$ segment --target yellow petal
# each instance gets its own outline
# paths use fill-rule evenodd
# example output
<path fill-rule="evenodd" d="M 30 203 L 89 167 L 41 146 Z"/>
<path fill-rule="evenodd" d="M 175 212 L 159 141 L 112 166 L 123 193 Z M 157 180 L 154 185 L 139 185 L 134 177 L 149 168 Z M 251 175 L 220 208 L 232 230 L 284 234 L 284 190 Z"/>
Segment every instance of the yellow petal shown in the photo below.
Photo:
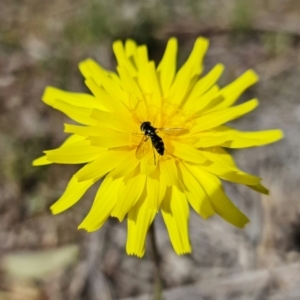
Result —
<path fill-rule="evenodd" d="M 249 188 L 253 190 L 262 194 L 269 195 L 269 190 L 261 184 L 260 183 L 256 185 L 247 185 Z"/>
<path fill-rule="evenodd" d="M 43 156 L 42 156 L 34 160 L 33 159 L 32 165 L 35 166 L 39 166 L 46 165 L 54 163 L 48 160 L 46 155 L 45 155 Z"/>
<path fill-rule="evenodd" d="M 118 66 L 117 68 L 122 84 L 123 89 L 127 91 L 129 94 L 130 100 L 130 104 L 129 108 L 133 110 L 137 104 L 138 99 L 143 99 L 143 95 L 139 86 L 134 78 L 130 76 L 130 75 L 127 69 L 123 66 Z"/>
<path fill-rule="evenodd" d="M 157 107 L 161 107 L 162 96 L 159 84 L 158 75 L 155 69 L 155 63 L 152 61 L 150 61 L 147 65 L 148 78 L 149 82 L 150 89 L 150 93 L 152 93 L 153 100 L 153 104 L 159 106 Z"/>
<path fill-rule="evenodd" d="M 198 148 L 205 148 L 209 147 L 222 145 L 227 142 L 231 138 L 227 135 L 223 136 L 214 136 L 214 135 L 212 132 L 211 136 L 203 137 L 199 135 L 199 139 L 195 142 L 194 146 Z"/>
<path fill-rule="evenodd" d="M 127 39 L 125 43 L 125 51 L 126 55 L 128 58 L 133 57 L 135 57 L 136 56 L 137 46 L 136 42 L 134 40 L 128 39 Z"/>
<path fill-rule="evenodd" d="M 256 185 L 260 183 L 261 178 L 244 172 L 238 168 L 235 164 L 233 159 L 230 154 L 228 154 L 224 149 L 217 147 L 212 148 L 207 148 L 202 150 L 203 156 L 207 158 L 211 163 L 202 166 L 202 168 L 209 172 L 210 172 L 225 180 L 231 181 L 237 183 L 248 185 Z"/>
<path fill-rule="evenodd" d="M 91 78 L 100 86 L 101 84 L 101 78 L 103 75 L 104 74 L 108 74 L 108 72 L 101 67 L 97 62 L 90 58 L 89 58 L 79 63 L 79 69 L 82 74 L 86 79 Z"/>
<path fill-rule="evenodd" d="M 244 132 L 240 131 L 224 126 L 220 126 L 220 129 L 224 135 L 227 134 L 225 142 L 218 144 L 223 147 L 234 148 L 244 148 L 249 147 L 260 146 L 272 143 L 277 141 L 283 138 L 284 134 L 283 134 L 282 130 L 277 129 L 260 131 L 252 132 Z"/>
<path fill-rule="evenodd" d="M 150 208 L 157 211 L 159 207 L 159 178 L 153 178 L 149 176 L 148 178 L 147 176 L 147 200 L 149 204 L 148 206 L 149 210 Z"/>
<path fill-rule="evenodd" d="M 234 104 L 236 101 L 245 90 L 257 82 L 259 78 L 257 74 L 252 70 L 248 70 L 238 78 L 230 84 L 223 88 L 220 92 L 224 97 L 225 99 L 220 105 L 215 108 L 215 109 L 219 110 L 220 109 L 226 108 Z"/>
<path fill-rule="evenodd" d="M 257 99 L 253 99 L 242 104 L 236 106 L 213 112 L 205 114 L 198 119 L 198 124 L 195 125 L 193 129 L 194 132 L 204 131 L 215 127 L 230 121 L 238 118 L 247 113 L 248 113 L 257 107 L 258 103 Z"/>
<path fill-rule="evenodd" d="M 162 203 L 161 208 L 163 218 L 166 224 L 167 228 L 173 247 L 175 251 L 178 255 L 186 254 L 191 252 L 191 247 L 189 239 L 188 230 L 189 209 L 187 200 L 184 194 L 178 190 L 179 189 L 175 186 L 168 188 L 166 195 Z"/>
<path fill-rule="evenodd" d="M 225 126 L 219 126 L 214 129 L 199 133 L 192 136 L 200 139 L 195 143 L 195 146 L 200 147 L 209 147 L 219 145 L 223 147 L 236 148 L 241 148 L 248 147 L 259 146 L 275 142 L 281 139 L 284 135 L 282 131 L 278 129 L 267 130 L 261 131 L 245 132 L 236 130 L 232 128 Z"/>
<path fill-rule="evenodd" d="M 153 221 L 157 212 L 155 209 L 149 209 L 147 202 L 144 195 L 138 202 L 128 213 L 128 231 L 126 247 L 126 251 L 128 255 L 135 255 L 139 257 L 143 257 L 145 250 L 145 242 L 147 233 L 149 227 Z"/>
<path fill-rule="evenodd" d="M 81 107 L 72 105 L 65 102 L 64 101 L 56 100 L 54 104 L 53 105 L 54 108 L 61 111 L 76 122 L 87 125 L 96 125 L 98 121 L 96 121 L 90 117 L 93 109 L 91 108 Z"/>
<path fill-rule="evenodd" d="M 77 142 L 85 140 L 85 137 L 80 136 L 76 134 L 74 134 L 70 136 L 61 144 L 60 148 Z M 54 163 L 48 160 L 46 155 L 44 155 L 34 160 L 32 163 L 33 166 L 38 166 L 50 164 Z"/>
<path fill-rule="evenodd" d="M 185 194 L 189 202 L 193 208 L 202 218 L 206 219 L 215 214 L 215 213 L 204 190 L 197 180 L 196 180 L 194 176 L 185 166 L 186 165 L 182 163 L 178 165 L 180 171 L 179 175 L 185 187 Z"/>
<path fill-rule="evenodd" d="M 136 62 L 138 70 L 141 70 L 145 68 L 149 61 L 148 56 L 148 50 L 146 46 L 144 45 L 142 45 L 137 47 L 137 60 Z"/>
<path fill-rule="evenodd" d="M 177 50 L 178 47 L 176 38 L 170 38 L 167 45 L 164 55 L 157 69 L 157 71 L 162 91 L 163 97 L 167 97 L 170 88 L 173 82 L 175 75 L 176 70 Z"/>
<path fill-rule="evenodd" d="M 154 62 L 151 61 L 146 64 L 145 65 L 139 72 L 138 78 L 139 84 L 144 95 L 146 96 L 145 99 L 148 104 L 147 106 L 152 105 L 156 107 L 157 109 L 160 108 L 161 104 L 161 94 L 156 71 Z"/>
<path fill-rule="evenodd" d="M 116 167 L 119 163 L 123 156 L 123 155 L 127 153 L 127 150 L 123 150 L 118 149 L 114 150 L 110 150 L 106 152 L 102 153 L 100 153 L 99 157 L 95 160 L 89 163 L 79 170 L 79 171 L 76 175 L 77 178 L 79 182 L 81 181 L 90 180 L 94 180 L 102 177 Z"/>
<path fill-rule="evenodd" d="M 108 75 L 109 79 L 110 77 L 122 90 L 122 86 L 121 81 L 118 75 L 114 72 L 109 72 Z"/>
<path fill-rule="evenodd" d="M 84 107 L 89 108 L 94 108 L 103 109 L 103 106 L 100 101 L 91 95 L 82 93 L 78 93 L 68 92 L 54 87 L 48 86 L 45 90 L 43 95 L 42 98 L 43 102 L 51 106 L 55 106 L 55 101 L 58 100 L 65 102 L 74 106 Z"/>
<path fill-rule="evenodd" d="M 107 72 L 103 70 L 99 69 L 97 72 L 97 78 L 94 76 L 91 77 L 98 85 L 103 87 L 103 88 L 112 99 L 114 99 L 120 103 L 120 105 L 119 109 L 123 112 L 124 110 L 124 113 L 128 112 L 128 107 L 125 106 L 128 104 L 128 98 L 126 94 L 122 89 L 120 86 L 112 76 Z M 85 62 L 81 63 L 84 65 Z M 90 77 L 87 77 L 88 80 Z"/>
<path fill-rule="evenodd" d="M 138 174 L 138 172 L 136 172 L 134 176 L 123 182 L 118 192 L 118 199 L 116 204 L 114 208 L 111 213 L 111 216 L 118 218 L 120 222 L 121 221 L 123 220 L 125 216 L 137 202 L 141 196 L 145 188 L 145 186 L 146 176 L 142 174 Z"/>
<path fill-rule="evenodd" d="M 190 83 L 194 77 L 195 78 L 201 74 L 203 68 L 202 65 L 203 57 L 208 47 L 208 40 L 204 38 L 198 38 L 195 43 L 192 51 L 188 59 L 178 72 L 176 76 L 173 84 L 170 90 L 169 99 L 174 104 L 180 104 L 185 97 L 186 94 L 190 87 Z"/>
<path fill-rule="evenodd" d="M 112 170 L 109 174 L 110 177 L 117 178 L 122 177 L 126 175 L 136 168 L 139 163 L 139 162 L 136 158 L 135 154 L 136 150 L 131 150 L 133 151 L 128 151 L 128 153 L 123 154 L 118 164 L 113 171 Z"/>
<path fill-rule="evenodd" d="M 44 151 L 46 155 L 48 160 L 52 162 L 66 164 L 75 164 L 84 163 L 92 161 L 98 157 L 105 152 L 107 152 L 107 149 L 96 147 L 91 145 L 89 140 L 81 141 L 52 150 Z"/>
<path fill-rule="evenodd" d="M 113 80 L 119 87 L 120 85 L 120 81 L 117 75 L 113 72 L 107 70 L 100 66 L 97 62 L 90 58 L 87 59 L 79 63 L 79 69 L 85 79 L 92 79 L 99 86 L 103 85 L 102 84 L 102 79 L 101 81 L 102 76 L 106 76 Z"/>
<path fill-rule="evenodd" d="M 193 173 L 206 192 L 208 196 L 212 206 L 215 212 L 228 222 L 237 227 L 242 228 L 249 222 L 248 218 L 234 205 L 226 195 L 223 190 L 221 181 L 214 175 L 197 166 L 188 166 L 189 170 Z"/>
<path fill-rule="evenodd" d="M 199 105 L 201 105 L 202 100 L 200 97 L 212 87 L 217 81 L 223 72 L 225 66 L 221 64 L 217 64 L 210 72 L 199 80 L 194 87 L 187 100 L 184 106 L 185 109 L 189 109 L 194 107 L 198 104 Z"/>
<path fill-rule="evenodd" d="M 69 182 L 65 191 L 61 197 L 51 206 L 51 210 L 53 214 L 57 214 L 62 212 L 66 210 L 72 206 L 79 201 L 84 194 L 91 186 L 95 181 L 91 180 L 82 182 L 78 182 L 77 178 L 74 175 Z"/>
<path fill-rule="evenodd" d="M 148 58 L 148 54 L 146 46 L 141 46 L 137 48 L 137 57 L 138 75 L 138 79 L 137 77 L 140 86 L 143 92 L 143 94 L 148 94 L 152 92 L 151 90 L 151 86 L 148 81 L 147 78 L 147 70 L 149 62 Z"/>
<path fill-rule="evenodd" d="M 97 126 L 84 126 L 69 124 L 64 124 L 64 132 L 68 133 L 72 133 L 82 137 L 97 136 L 103 130 L 101 127 Z"/>
<path fill-rule="evenodd" d="M 247 185 L 258 185 L 261 179 L 260 178 L 250 174 L 244 173 L 246 172 L 238 171 L 234 170 L 226 166 L 222 165 L 218 163 L 213 163 L 210 165 L 206 166 L 202 166 L 202 168 L 211 173 L 227 181 Z"/>
<path fill-rule="evenodd" d="M 167 185 L 163 177 L 164 176 L 160 176 L 159 191 L 159 207 L 164 198 L 167 190 Z"/>
<path fill-rule="evenodd" d="M 194 116 L 197 117 L 204 115 L 208 111 L 212 108 L 220 104 L 224 99 L 220 93 L 219 94 L 220 89 L 218 85 L 214 85 L 214 86 L 201 96 L 195 101 L 194 102 L 190 102 L 190 107 L 188 108 L 192 111 L 196 111 L 196 112 Z"/>
<path fill-rule="evenodd" d="M 170 141 L 166 141 L 166 149 L 175 156 L 186 161 L 192 162 L 195 163 L 203 163 L 207 161 L 207 160 L 202 154 L 199 150 L 187 144 L 181 143 L 174 140 Z"/>
<path fill-rule="evenodd" d="M 60 147 L 67 146 L 77 142 L 86 140 L 86 138 L 76 134 L 73 134 L 71 135 L 67 138 L 66 139 L 61 145 Z"/>
<path fill-rule="evenodd" d="M 137 136 L 134 136 L 130 134 L 123 133 L 117 132 L 113 130 L 108 130 L 106 129 L 101 132 L 96 136 L 91 136 L 90 139 L 92 145 L 100 147 L 109 148 L 137 145 L 140 142 Z"/>
<path fill-rule="evenodd" d="M 176 166 L 175 161 L 173 158 L 169 157 L 170 158 L 161 159 L 159 162 L 161 175 L 166 183 L 167 186 L 177 185 L 178 183 L 177 167 Z"/>
<path fill-rule="evenodd" d="M 115 180 L 108 176 L 103 180 L 98 190 L 93 204 L 91 209 L 86 217 L 79 226 L 78 229 L 84 229 L 90 232 L 97 230 L 105 223 L 111 212 L 114 206 L 117 201 L 118 191 L 120 187 L 121 183 L 123 179 L 121 178 Z"/>
<path fill-rule="evenodd" d="M 135 133 L 140 131 L 138 127 L 133 121 L 122 114 L 112 113 L 101 111 L 96 109 L 92 111 L 91 116 L 94 120 L 97 120 L 98 125 L 102 127 L 107 127 L 111 129 L 119 132 L 128 133 Z"/>
<path fill-rule="evenodd" d="M 185 64 L 185 65 L 188 64 L 193 65 L 194 69 L 195 70 L 193 70 L 195 74 L 199 72 L 199 69 L 201 72 L 203 68 L 202 64 L 204 57 L 209 45 L 209 40 L 203 37 L 198 37 L 195 42 L 191 53 Z"/>
<path fill-rule="evenodd" d="M 87 79 L 86 79 L 85 83 L 90 90 L 98 101 L 102 101 L 101 102 L 103 109 L 99 109 L 110 112 L 114 112 L 128 114 L 128 111 L 125 105 L 117 98 L 112 98 L 101 86 L 97 85 L 93 78 L 89 78 Z M 98 107 L 93 107 L 96 108 Z"/>
<path fill-rule="evenodd" d="M 121 41 L 117 41 L 113 43 L 113 50 L 115 55 L 117 59 L 118 65 L 121 66 L 125 67 L 126 69 L 129 73 L 131 77 L 136 77 L 137 75 L 137 71 L 135 67 L 131 62 L 128 57 L 125 53 L 125 50 Z M 133 49 L 132 47 L 131 49 Z"/>
<path fill-rule="evenodd" d="M 161 171 L 160 170 L 160 166 L 157 166 L 156 170 L 150 175 L 152 176 L 147 176 L 147 196 L 148 208 L 151 209 L 155 209 L 157 212 L 164 197 L 167 185 L 165 181 Z"/>
<path fill-rule="evenodd" d="M 188 59 L 184 65 L 180 69 L 176 75 L 174 82 L 171 88 L 169 96 L 173 104 L 179 104 L 183 102 L 185 96 L 190 89 L 196 82 L 197 78 L 201 73 L 203 69 L 202 64 L 203 57 L 208 47 L 208 40 L 204 38 L 198 38 L 195 43 L 192 51 Z"/>
<path fill-rule="evenodd" d="M 237 167 L 235 162 L 232 156 L 225 150 L 220 147 L 211 147 L 213 148 L 209 148 L 201 149 L 203 156 L 208 157 L 210 162 L 216 162 L 218 163 L 240 171 Z"/>
<path fill-rule="evenodd" d="M 149 151 L 140 161 L 140 170 L 141 174 L 145 174 L 147 176 L 151 175 L 155 170 L 157 167 L 157 154 L 155 157 L 153 151 Z"/>

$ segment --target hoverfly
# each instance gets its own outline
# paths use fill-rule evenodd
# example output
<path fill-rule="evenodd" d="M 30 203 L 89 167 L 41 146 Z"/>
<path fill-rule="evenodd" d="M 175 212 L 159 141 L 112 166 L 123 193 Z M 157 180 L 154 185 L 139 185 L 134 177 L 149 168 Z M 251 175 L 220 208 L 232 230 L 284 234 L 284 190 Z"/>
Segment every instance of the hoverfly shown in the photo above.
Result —
<path fill-rule="evenodd" d="M 136 153 L 136 157 L 137 159 L 141 159 L 145 156 L 148 151 L 148 147 L 146 142 L 150 139 L 151 140 L 154 158 L 154 163 L 156 166 L 156 157 L 154 149 L 155 149 L 158 154 L 162 156 L 163 154 L 164 156 L 165 148 L 164 143 L 162 139 L 157 133 L 161 131 L 169 135 L 183 135 L 189 133 L 189 129 L 179 128 L 156 128 L 151 125 L 151 122 L 147 121 L 141 124 L 140 129 L 144 134 L 144 135 L 140 143 L 137 148 Z"/>

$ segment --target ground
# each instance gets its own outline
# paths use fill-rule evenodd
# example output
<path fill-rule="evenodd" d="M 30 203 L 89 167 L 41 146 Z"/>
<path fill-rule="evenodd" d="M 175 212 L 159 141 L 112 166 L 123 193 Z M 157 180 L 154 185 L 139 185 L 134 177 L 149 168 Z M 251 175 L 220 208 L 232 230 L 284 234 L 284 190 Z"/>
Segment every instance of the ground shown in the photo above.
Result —
<path fill-rule="evenodd" d="M 155 274 L 149 248 L 143 260 L 125 255 L 126 224 L 112 219 L 99 231 L 92 234 L 77 230 L 77 226 L 90 208 L 96 189 L 89 191 L 77 205 L 61 215 L 52 216 L 48 208 L 62 193 L 70 177 L 78 167 L 57 165 L 33 168 L 30 162 L 45 150 L 57 147 L 64 140 L 63 125 L 67 118 L 43 104 L 40 99 L 46 85 L 74 91 L 87 91 L 76 66 L 82 60 L 90 56 L 113 71 L 115 63 L 110 44 L 117 39 L 135 38 L 139 43 L 148 43 L 151 57 L 158 62 L 169 36 L 177 36 L 180 44 L 179 63 L 186 58 L 196 37 L 201 35 L 210 39 L 211 45 L 204 63 L 207 71 L 219 61 L 227 67 L 220 83 L 224 86 L 249 68 L 257 70 L 261 80 L 242 97 L 241 101 L 258 97 L 261 103 L 256 111 L 234 122 L 234 126 L 243 130 L 282 128 L 286 138 L 274 145 L 232 152 L 240 168 L 263 178 L 263 183 L 270 188 L 271 196 L 261 196 L 243 186 L 225 184 L 226 190 L 235 203 L 244 210 L 252 221 L 244 230 L 236 229 L 217 217 L 205 221 L 191 212 L 190 233 L 193 250 L 191 255 L 178 257 L 171 248 L 166 230 L 159 214 L 155 222 L 164 288 L 164 299 L 265 299 L 272 300 L 300 299 L 300 171 L 299 132 L 300 126 L 299 77 L 300 6 L 297 0 L 240 1 L 226 0 L 199 1 L 185 0 L 110 1 L 100 0 L 57 0 L 50 2 L 31 0 L 17 1 L 3 0 L 0 4 L 0 242 L 1 267 L 0 300 L 61 300 L 151 299 Z"/>

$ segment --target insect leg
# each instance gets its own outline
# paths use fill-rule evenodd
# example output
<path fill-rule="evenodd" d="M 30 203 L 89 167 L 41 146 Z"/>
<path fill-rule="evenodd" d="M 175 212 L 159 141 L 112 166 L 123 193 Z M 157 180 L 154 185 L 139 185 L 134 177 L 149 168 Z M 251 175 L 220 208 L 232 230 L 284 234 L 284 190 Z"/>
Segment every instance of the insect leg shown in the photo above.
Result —
<path fill-rule="evenodd" d="M 153 152 L 154 160 L 154 165 L 156 165 L 156 157 L 155 150 L 153 144 L 154 143 L 151 143 Z"/>
<path fill-rule="evenodd" d="M 148 137 L 144 135 L 141 141 L 136 150 L 136 157 L 137 159 L 141 159 L 145 156 L 148 151 L 149 143 L 147 143 L 147 142 L 149 138 L 150 137 Z"/>

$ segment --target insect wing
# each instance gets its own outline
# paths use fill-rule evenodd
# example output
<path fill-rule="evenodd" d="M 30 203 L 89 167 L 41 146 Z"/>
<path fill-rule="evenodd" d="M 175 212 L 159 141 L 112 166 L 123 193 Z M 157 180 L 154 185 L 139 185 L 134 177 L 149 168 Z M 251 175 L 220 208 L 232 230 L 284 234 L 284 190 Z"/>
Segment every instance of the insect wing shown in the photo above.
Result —
<path fill-rule="evenodd" d="M 146 136 L 144 136 L 141 141 L 137 148 L 136 153 L 136 157 L 137 159 L 141 159 L 146 155 L 149 150 L 149 144 L 148 139 L 150 139 Z"/>
<path fill-rule="evenodd" d="M 168 135 L 172 135 L 177 136 L 184 135 L 189 133 L 189 130 L 188 129 L 180 128 L 161 128 L 157 129 Z"/>

